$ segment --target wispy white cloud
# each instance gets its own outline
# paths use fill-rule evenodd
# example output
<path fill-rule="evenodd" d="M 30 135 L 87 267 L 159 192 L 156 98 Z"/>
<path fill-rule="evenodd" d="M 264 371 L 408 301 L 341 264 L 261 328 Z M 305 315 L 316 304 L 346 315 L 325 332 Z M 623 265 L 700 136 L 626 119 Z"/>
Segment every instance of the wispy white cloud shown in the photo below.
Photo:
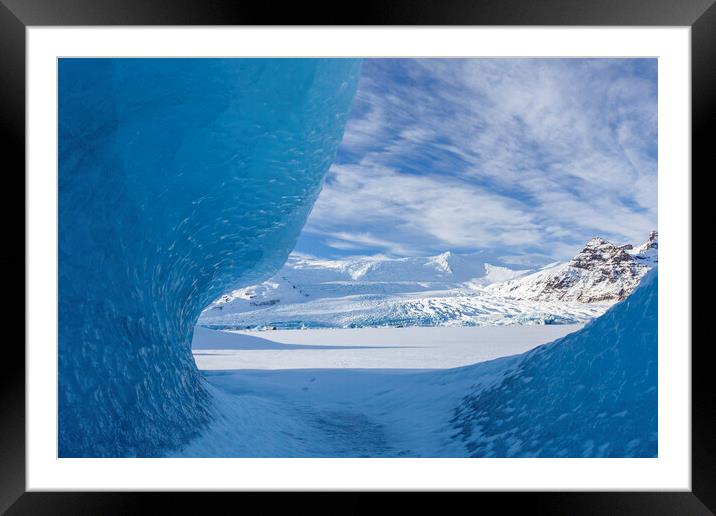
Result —
<path fill-rule="evenodd" d="M 453 248 L 470 249 L 539 243 L 539 233 L 531 215 L 512 199 L 497 195 L 478 186 L 455 178 L 405 174 L 376 165 L 368 165 L 336 165 L 313 211 L 306 231 L 329 237 L 331 247 L 342 249 L 355 249 L 359 246 L 375 247 L 394 254 L 418 254 Z"/>
<path fill-rule="evenodd" d="M 521 251 L 538 252 L 562 258 L 589 237 L 598 234 L 621 241 L 640 241 L 656 226 L 656 65 L 643 60 L 461 59 L 424 59 L 420 60 L 368 60 L 339 154 L 305 230 L 323 236 L 337 249 L 374 249 L 397 254 L 430 252 L 446 249 L 490 249 L 516 255 Z"/>

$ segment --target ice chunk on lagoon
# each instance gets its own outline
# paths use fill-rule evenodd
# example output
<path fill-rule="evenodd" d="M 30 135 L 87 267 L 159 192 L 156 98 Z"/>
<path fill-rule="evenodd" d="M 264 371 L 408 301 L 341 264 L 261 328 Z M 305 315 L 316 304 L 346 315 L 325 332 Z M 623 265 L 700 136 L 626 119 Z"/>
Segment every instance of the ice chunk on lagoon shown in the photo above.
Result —
<path fill-rule="evenodd" d="M 191 332 L 202 309 L 221 294 L 267 277 L 283 264 L 320 190 L 321 181 L 333 159 L 342 134 L 359 75 L 360 61 L 347 59 L 62 59 L 58 63 L 58 141 L 59 365 L 59 456 L 152 456 L 191 437 L 209 416 L 208 399 L 190 352 Z"/>

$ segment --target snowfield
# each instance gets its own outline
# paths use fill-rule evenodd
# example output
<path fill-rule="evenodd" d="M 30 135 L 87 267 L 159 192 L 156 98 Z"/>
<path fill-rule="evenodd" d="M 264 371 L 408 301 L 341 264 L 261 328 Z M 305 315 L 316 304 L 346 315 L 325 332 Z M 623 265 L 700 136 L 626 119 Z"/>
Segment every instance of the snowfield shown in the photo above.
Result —
<path fill-rule="evenodd" d="M 583 325 L 548 325 L 540 326 L 370 328 L 313 330 L 281 330 L 257 332 L 239 331 L 221 331 L 199 328 L 195 331 L 192 348 L 196 363 L 201 370 L 231 370 L 344 369 L 349 368 L 372 369 L 416 369 L 427 370 L 453 368 L 524 352 L 578 330 Z"/>
<path fill-rule="evenodd" d="M 198 457 L 458 457 L 467 455 L 464 444 L 450 437 L 452 412 L 465 394 L 478 386 L 488 387 L 498 381 L 506 366 L 516 361 L 518 356 L 489 361 L 494 357 L 518 353 L 580 328 L 573 326 L 395 328 L 368 328 L 341 330 L 299 330 L 252 332 L 227 332 L 199 329 L 193 343 L 195 360 L 203 372 L 215 405 L 214 419 L 208 431 L 171 456 Z M 485 360 L 477 377 L 471 367 L 445 368 Z"/>
<path fill-rule="evenodd" d="M 656 457 L 658 446 L 657 407 L 657 328 L 658 284 L 656 271 L 647 275 L 635 292 L 581 329 L 564 327 L 434 328 L 422 338 L 416 336 L 427 328 L 391 329 L 324 330 L 322 339 L 315 338 L 320 332 L 259 332 L 254 334 L 198 331 L 194 351 L 197 363 L 207 368 L 243 353 L 273 353 L 280 370 L 251 369 L 239 359 L 234 364 L 242 369 L 204 370 L 204 377 L 213 400 L 213 418 L 207 429 L 171 456 L 208 457 Z M 384 359 L 401 356 L 400 365 L 412 354 L 417 368 L 400 368 L 361 361 L 361 357 L 385 351 Z M 487 360 L 463 367 L 444 369 L 461 352 L 466 360 Z M 563 337 L 539 346 L 549 331 L 563 331 Z M 442 350 L 438 353 L 422 355 L 418 343 Z M 343 357 L 344 363 L 336 368 L 329 354 Z M 529 351 L 489 360 L 500 354 L 509 354 L 538 345 Z M 377 349 L 371 349 L 377 339 L 365 339 L 382 335 Z"/>
<path fill-rule="evenodd" d="M 450 415 L 465 394 L 478 386 L 486 387 L 495 383 L 507 365 L 515 362 L 516 357 L 486 362 L 498 357 L 517 354 L 580 329 L 582 325 L 554 326 L 448 327 L 416 328 L 376 328 L 247 332 L 218 331 L 197 327 L 193 342 L 193 353 L 198 366 L 203 371 L 216 406 L 215 419 L 208 431 L 174 455 L 187 457 L 414 457 L 427 456 L 460 457 L 466 454 L 464 445 L 451 437 Z M 480 374 L 476 377 L 471 367 L 455 367 L 484 361 Z"/>

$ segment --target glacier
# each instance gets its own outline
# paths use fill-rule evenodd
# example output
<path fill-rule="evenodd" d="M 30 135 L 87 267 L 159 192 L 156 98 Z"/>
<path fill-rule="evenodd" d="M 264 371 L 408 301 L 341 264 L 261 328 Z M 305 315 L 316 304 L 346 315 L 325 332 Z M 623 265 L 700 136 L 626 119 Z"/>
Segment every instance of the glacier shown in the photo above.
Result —
<path fill-rule="evenodd" d="M 570 261 L 548 263 L 535 269 L 513 263 L 485 252 L 462 254 L 445 252 L 435 256 L 394 258 L 385 256 L 351 257 L 331 260 L 293 252 L 281 270 L 267 281 L 226 294 L 209 306 L 200 316 L 199 324 L 212 329 L 259 330 L 269 329 L 350 328 L 392 326 L 470 326 L 564 324 L 581 323 L 603 314 L 615 302 L 628 296 L 646 273 L 658 264 L 658 233 L 652 230 L 648 241 L 635 248 L 631 244 L 617 245 L 598 237 L 592 238 Z"/>
<path fill-rule="evenodd" d="M 58 61 L 58 448 L 60 457 L 158 456 L 195 436 L 211 420 L 211 398 L 189 351 L 193 329 L 202 310 L 219 295 L 270 277 L 284 262 L 319 192 L 323 178 L 333 160 L 343 132 L 360 72 L 360 59 L 103 59 L 63 58 Z"/>

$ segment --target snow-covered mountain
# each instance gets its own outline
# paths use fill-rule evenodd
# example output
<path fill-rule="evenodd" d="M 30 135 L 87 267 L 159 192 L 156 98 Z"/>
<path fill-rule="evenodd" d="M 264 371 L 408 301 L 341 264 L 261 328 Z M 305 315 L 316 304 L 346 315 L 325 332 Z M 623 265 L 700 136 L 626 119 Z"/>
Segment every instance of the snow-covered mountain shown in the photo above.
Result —
<path fill-rule="evenodd" d="M 649 267 L 653 267 L 658 265 L 658 231 L 651 231 L 648 240 L 639 246 L 629 251 L 629 252 L 638 263 L 641 263 Z"/>
<path fill-rule="evenodd" d="M 652 231 L 647 241 L 635 248 L 631 245 L 616 245 L 601 238 L 593 238 L 586 245 L 572 260 L 544 268 L 534 273 L 515 279 L 487 286 L 491 292 L 515 299 L 556 302 L 561 301 L 591 303 L 606 302 L 611 303 L 624 299 L 635 289 L 644 275 L 658 263 L 658 232 Z"/>
<path fill-rule="evenodd" d="M 448 252 L 428 257 L 391 258 L 382 256 L 329 260 L 293 254 L 282 269 L 268 281 L 238 290 L 222 297 L 204 311 L 199 321 L 202 326 L 238 329 L 437 325 L 564 324 L 585 321 L 602 314 L 610 305 L 628 295 L 638 284 L 643 275 L 657 263 L 657 235 L 654 231 L 647 242 L 635 248 L 630 245 L 619 246 L 595 237 L 569 262 L 551 264 L 537 270 L 514 264 L 482 253 L 458 254 Z"/>
<path fill-rule="evenodd" d="M 481 253 L 463 254 L 445 252 L 435 256 L 394 258 L 382 256 L 360 257 L 341 260 L 324 260 L 302 255 L 292 255 L 278 276 L 285 276 L 304 283 L 313 283 L 331 281 L 376 282 L 417 282 L 460 283 L 479 278 L 486 278 L 491 275 L 498 279 L 509 279 L 529 270 L 523 266 L 507 263 L 496 257 Z M 502 278 L 499 271 L 503 271 L 509 278 Z"/>

